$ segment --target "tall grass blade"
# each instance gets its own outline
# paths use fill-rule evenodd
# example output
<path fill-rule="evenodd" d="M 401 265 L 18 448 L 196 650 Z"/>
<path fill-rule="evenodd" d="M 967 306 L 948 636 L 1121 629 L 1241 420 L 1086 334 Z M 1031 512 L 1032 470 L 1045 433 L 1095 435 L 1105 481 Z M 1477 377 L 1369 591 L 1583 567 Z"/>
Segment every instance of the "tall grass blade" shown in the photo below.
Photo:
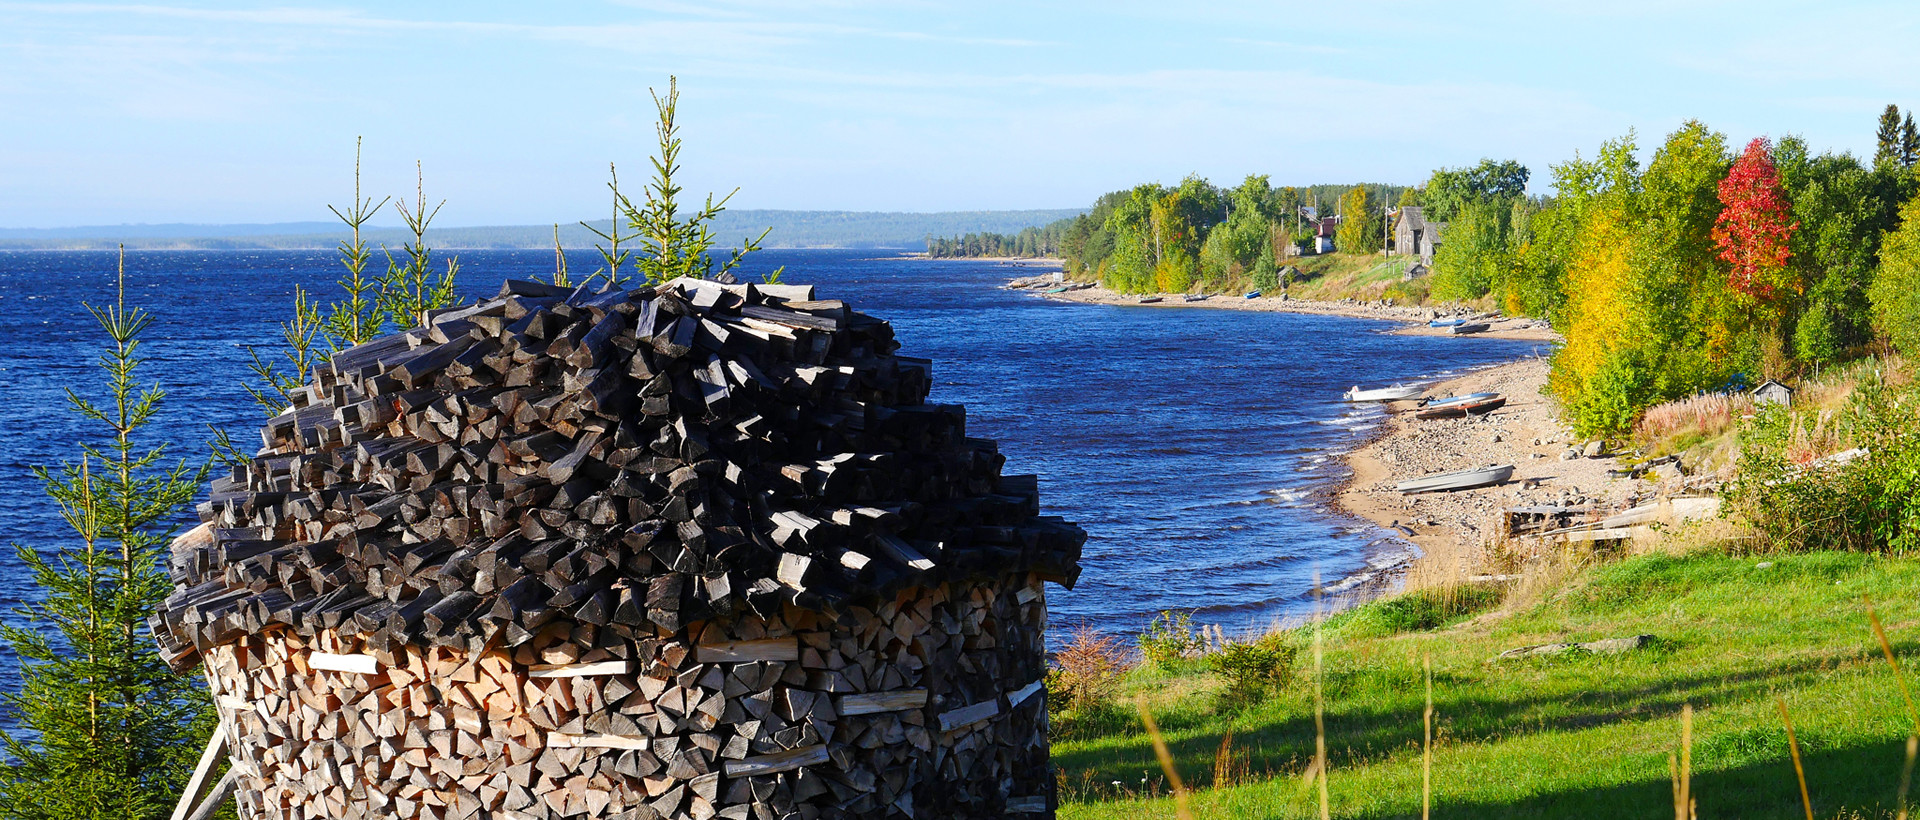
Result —
<path fill-rule="evenodd" d="M 1916 710 L 1909 686 L 1899 665 L 1885 630 L 1869 598 L 1863 594 L 1862 598 L 1873 630 L 1896 681 L 1900 687 L 1913 727 L 1905 747 L 1905 758 L 1897 791 L 1896 810 L 1896 820 L 1908 820 L 1908 796 L 1916 760 L 1916 753 L 1920 751 L 1920 711 Z"/>
<path fill-rule="evenodd" d="M 1425 688 L 1426 692 L 1424 718 L 1423 768 L 1422 820 L 1430 820 L 1431 798 L 1431 774 L 1434 712 L 1431 657 L 1429 653 L 1422 658 L 1425 675 Z"/>
<path fill-rule="evenodd" d="M 1806 782 L 1800 753 L 1788 710 L 1783 698 L 1777 698 L 1778 710 L 1783 720 L 1789 742 L 1790 753 L 1796 774 L 1805 812 L 1806 820 L 1813 820 L 1814 815 Z"/>
<path fill-rule="evenodd" d="M 1691 751 L 1693 710 L 1690 704 L 1683 704 L 1681 714 L 1681 746 L 1679 762 L 1680 774 L 1681 815 L 1679 820 L 1693 820 L 1695 801 L 1691 792 Z"/>
<path fill-rule="evenodd" d="M 1135 700 L 1144 725 L 1150 736 L 1156 755 L 1174 793 L 1176 815 L 1179 820 L 1192 820 L 1193 816 L 1190 809 L 1187 790 L 1177 771 L 1170 751 L 1151 714 L 1146 698 L 1143 696 Z"/>
<path fill-rule="evenodd" d="M 1318 791 L 1320 820 L 1330 820 L 1330 808 L 1328 778 L 1328 761 L 1324 723 L 1323 638 L 1323 627 L 1324 616 L 1320 577 L 1317 569 L 1314 574 L 1315 606 L 1313 641 L 1314 667 L 1314 715 L 1316 735 L 1315 744 L 1315 764 L 1318 771 Z"/>

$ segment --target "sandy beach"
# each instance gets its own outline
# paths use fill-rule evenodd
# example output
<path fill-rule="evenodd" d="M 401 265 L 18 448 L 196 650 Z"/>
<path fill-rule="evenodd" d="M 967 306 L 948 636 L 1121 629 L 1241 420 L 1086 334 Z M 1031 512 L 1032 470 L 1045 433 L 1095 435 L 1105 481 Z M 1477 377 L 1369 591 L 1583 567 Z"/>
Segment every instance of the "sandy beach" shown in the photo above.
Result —
<path fill-rule="evenodd" d="M 1630 503 L 1634 494 L 1646 490 L 1646 483 L 1607 476 L 1616 463 L 1612 457 L 1565 457 L 1569 450 L 1582 447 L 1560 420 L 1553 402 L 1542 394 L 1549 367 L 1544 359 L 1526 358 L 1459 377 L 1430 387 L 1429 396 L 1496 391 L 1507 398 L 1507 405 L 1482 417 L 1424 421 L 1414 418 L 1412 402 L 1388 405 L 1393 414 L 1373 441 L 1345 457 L 1354 475 L 1334 499 L 1337 508 L 1399 533 L 1419 547 L 1429 560 L 1449 565 L 1429 568 L 1455 580 L 1487 571 L 1485 547 L 1496 538 L 1502 509 L 1537 504 L 1617 506 Z M 1514 478 L 1499 486 L 1448 493 L 1402 495 L 1394 489 L 1398 481 L 1493 464 L 1515 464 Z"/>
<path fill-rule="evenodd" d="M 1549 368 L 1546 359 L 1529 357 L 1453 378 L 1429 387 L 1430 397 L 1494 391 L 1508 398 L 1506 406 L 1484 416 L 1428 421 L 1416 420 L 1412 402 L 1389 404 L 1389 417 L 1371 441 L 1343 458 L 1352 470 L 1351 480 L 1333 496 L 1335 508 L 1394 532 L 1420 549 L 1425 574 L 1459 579 L 1488 572 L 1487 546 L 1496 539 L 1504 508 L 1533 504 L 1617 506 L 1631 503 L 1646 484 L 1607 476 L 1616 463 L 1612 457 L 1565 457 L 1584 448 L 1560 419 L 1555 404 L 1543 394 Z M 1431 328 L 1426 322 L 1438 317 L 1473 316 L 1492 325 L 1489 330 L 1460 339 L 1497 338 L 1555 343 L 1561 339 L 1544 321 L 1478 314 L 1461 309 L 1406 306 L 1350 300 L 1326 301 L 1218 296 L 1191 303 L 1179 296 L 1164 296 L 1159 303 L 1140 304 L 1137 297 L 1096 286 L 1045 294 L 1051 283 L 1036 276 L 1011 282 L 1009 286 L 1055 301 L 1169 309 L 1193 308 L 1285 312 L 1365 318 L 1406 323 L 1393 334 L 1451 336 L 1450 328 Z M 1515 464 L 1514 478 L 1499 486 L 1457 492 L 1403 496 L 1394 487 L 1403 480 L 1493 464 Z M 1409 568 L 1404 565 L 1348 580 L 1363 597 L 1385 590 Z"/>
<path fill-rule="evenodd" d="M 1137 295 L 1123 294 L 1098 286 L 1047 294 L 1029 287 L 1040 298 L 1069 302 L 1163 309 L 1220 309 L 1329 315 L 1404 322 L 1408 325 L 1392 332 L 1407 335 L 1451 336 L 1450 328 L 1429 328 L 1426 323 L 1433 318 L 1473 315 L 1470 311 L 1392 305 L 1379 302 L 1362 302 L 1353 300 L 1317 301 L 1264 296 L 1251 299 L 1233 295 L 1213 295 L 1202 301 L 1189 302 L 1179 295 L 1163 295 L 1161 302 L 1141 304 Z M 1531 319 L 1493 316 L 1482 319 L 1491 325 L 1489 330 L 1471 336 L 1557 343 L 1559 337 L 1546 323 Z"/>

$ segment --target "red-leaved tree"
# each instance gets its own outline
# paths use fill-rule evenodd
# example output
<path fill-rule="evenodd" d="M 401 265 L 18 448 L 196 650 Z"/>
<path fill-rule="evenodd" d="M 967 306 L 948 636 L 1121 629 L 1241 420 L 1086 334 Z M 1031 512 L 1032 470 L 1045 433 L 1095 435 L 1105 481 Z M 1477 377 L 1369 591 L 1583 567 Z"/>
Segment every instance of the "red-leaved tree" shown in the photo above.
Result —
<path fill-rule="evenodd" d="M 1765 137 L 1752 140 L 1718 186 L 1718 195 L 1723 207 L 1711 235 L 1720 249 L 1719 258 L 1730 263 L 1729 286 L 1763 303 L 1771 301 L 1781 289 L 1789 286 L 1786 264 L 1791 255 L 1789 243 L 1796 227 L 1771 154 L 1771 144 Z"/>

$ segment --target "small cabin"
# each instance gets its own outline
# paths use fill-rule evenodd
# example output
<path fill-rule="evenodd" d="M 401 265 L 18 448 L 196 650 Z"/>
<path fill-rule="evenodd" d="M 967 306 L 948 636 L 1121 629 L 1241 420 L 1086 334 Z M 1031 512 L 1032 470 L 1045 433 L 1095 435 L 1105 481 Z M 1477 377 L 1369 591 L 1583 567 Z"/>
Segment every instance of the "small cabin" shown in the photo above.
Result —
<path fill-rule="evenodd" d="M 1392 253 L 1401 255 L 1416 256 L 1423 262 L 1430 263 L 1440 243 L 1440 231 L 1445 227 L 1444 223 L 1432 223 L 1426 220 L 1423 207 L 1407 206 L 1399 209 L 1394 220 Z"/>
<path fill-rule="evenodd" d="M 1316 254 L 1330 253 L 1336 249 L 1336 238 L 1340 216 L 1320 218 L 1316 223 L 1316 231 L 1311 243 L 1312 252 Z"/>
<path fill-rule="evenodd" d="M 1769 379 L 1750 392 L 1756 406 L 1774 404 L 1789 408 L 1792 403 L 1793 389 L 1775 380 Z"/>

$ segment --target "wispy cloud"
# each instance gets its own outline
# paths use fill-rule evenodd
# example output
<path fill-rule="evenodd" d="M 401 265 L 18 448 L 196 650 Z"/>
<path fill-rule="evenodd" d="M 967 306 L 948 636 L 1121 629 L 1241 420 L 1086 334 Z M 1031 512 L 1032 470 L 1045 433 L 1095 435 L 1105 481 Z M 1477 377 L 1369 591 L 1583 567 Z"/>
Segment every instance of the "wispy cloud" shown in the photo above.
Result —
<path fill-rule="evenodd" d="M 1219 40 L 1224 43 L 1295 52 L 1321 54 L 1337 54 L 1342 55 L 1351 53 L 1350 49 L 1334 46 L 1314 44 L 1302 44 L 1282 41 L 1230 37 Z"/>

